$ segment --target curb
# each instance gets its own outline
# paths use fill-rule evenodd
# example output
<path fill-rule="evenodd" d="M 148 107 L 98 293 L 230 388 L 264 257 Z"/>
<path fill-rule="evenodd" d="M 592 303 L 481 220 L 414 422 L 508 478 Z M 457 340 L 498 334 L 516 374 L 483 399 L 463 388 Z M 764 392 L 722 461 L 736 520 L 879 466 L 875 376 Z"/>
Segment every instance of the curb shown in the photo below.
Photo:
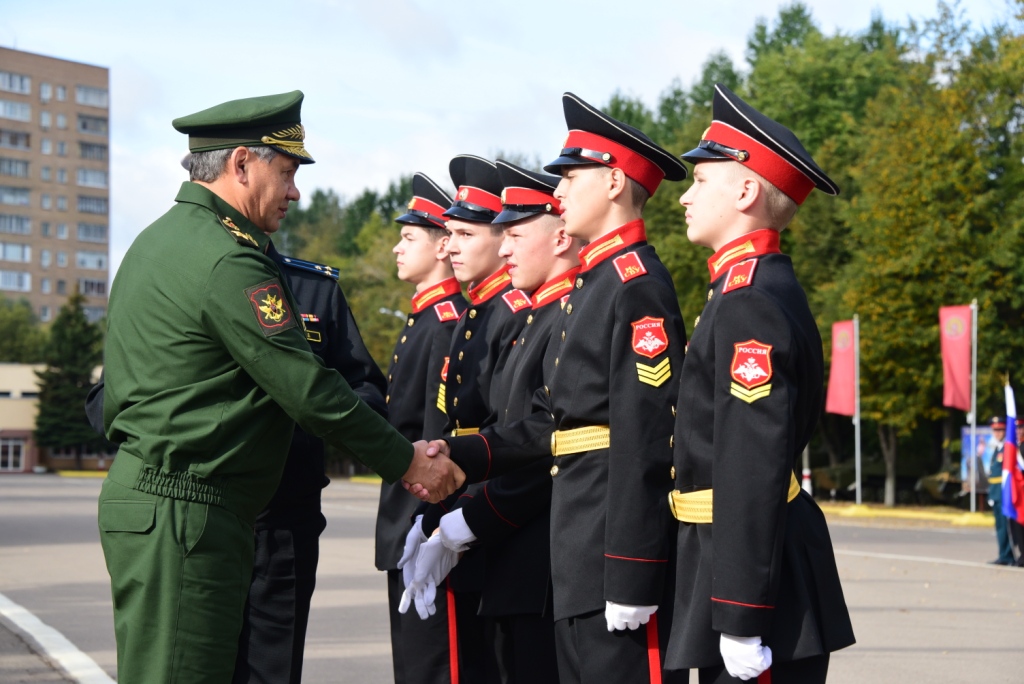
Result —
<path fill-rule="evenodd" d="M 870 506 L 865 504 L 841 505 L 819 502 L 819 506 L 826 514 L 844 518 L 913 520 L 918 521 L 941 522 L 960 527 L 982 527 L 989 528 L 993 526 L 993 517 L 991 513 L 935 510 L 935 511 L 912 509 L 888 508 L 881 506 Z"/>
<path fill-rule="evenodd" d="M 107 475 L 107 471 L 94 471 L 62 470 L 57 470 L 56 472 L 60 477 L 79 478 L 105 478 Z"/>

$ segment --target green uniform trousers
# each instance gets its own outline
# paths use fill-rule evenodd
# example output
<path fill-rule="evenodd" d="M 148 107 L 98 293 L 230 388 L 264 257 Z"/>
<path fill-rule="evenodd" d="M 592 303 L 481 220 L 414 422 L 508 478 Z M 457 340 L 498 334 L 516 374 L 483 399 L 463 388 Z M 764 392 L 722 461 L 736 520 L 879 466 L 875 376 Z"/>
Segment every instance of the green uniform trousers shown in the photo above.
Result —
<path fill-rule="evenodd" d="M 118 681 L 128 684 L 223 684 L 231 682 L 242 623 L 243 610 L 252 574 L 254 536 L 252 527 L 223 507 L 159 496 L 130 489 L 109 479 L 104 482 L 99 500 L 99 525 L 101 542 L 111 580 L 117 648 Z"/>

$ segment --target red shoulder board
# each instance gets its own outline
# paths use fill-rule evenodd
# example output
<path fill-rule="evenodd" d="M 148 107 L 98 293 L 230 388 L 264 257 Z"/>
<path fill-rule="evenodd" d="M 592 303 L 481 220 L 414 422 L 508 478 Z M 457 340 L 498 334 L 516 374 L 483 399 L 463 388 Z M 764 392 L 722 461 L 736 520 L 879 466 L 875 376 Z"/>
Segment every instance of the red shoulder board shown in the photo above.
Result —
<path fill-rule="evenodd" d="M 632 322 L 633 331 L 632 344 L 634 351 L 639 354 L 652 359 L 667 350 L 669 342 L 663 324 L 664 318 L 645 317 L 637 321 Z"/>
<path fill-rule="evenodd" d="M 444 361 L 444 365 L 441 371 L 441 378 L 443 382 L 446 382 L 447 378 L 450 357 L 446 356 Z"/>
<path fill-rule="evenodd" d="M 459 317 L 458 313 L 453 303 L 449 301 L 434 304 L 434 309 L 438 319 L 442 322 L 457 320 Z"/>
<path fill-rule="evenodd" d="M 513 313 L 516 313 L 526 308 L 530 308 L 531 304 L 530 297 L 525 293 L 518 289 L 514 289 L 501 296 Z"/>
<path fill-rule="evenodd" d="M 755 271 L 758 261 L 757 259 L 748 259 L 732 266 L 728 271 L 723 289 L 723 294 L 738 289 L 752 285 Z"/>
<path fill-rule="evenodd" d="M 614 259 L 613 264 L 622 282 L 627 282 L 648 272 L 639 257 L 635 252 L 630 252 Z"/>

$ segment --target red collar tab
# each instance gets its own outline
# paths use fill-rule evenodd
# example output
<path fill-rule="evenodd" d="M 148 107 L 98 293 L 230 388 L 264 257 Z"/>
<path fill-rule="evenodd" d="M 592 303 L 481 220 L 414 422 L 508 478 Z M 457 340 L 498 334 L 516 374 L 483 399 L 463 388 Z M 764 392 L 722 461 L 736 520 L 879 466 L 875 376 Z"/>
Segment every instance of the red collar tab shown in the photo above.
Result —
<path fill-rule="evenodd" d="M 507 187 L 502 191 L 501 202 L 504 206 L 539 207 L 550 213 L 561 214 L 560 202 L 550 194 L 536 190 L 518 187 Z"/>
<path fill-rule="evenodd" d="M 461 186 L 458 191 L 456 200 L 479 206 L 491 211 L 498 212 L 502 211 L 501 201 L 498 196 L 484 190 L 471 186 Z"/>
<path fill-rule="evenodd" d="M 738 152 L 734 159 L 755 171 L 770 182 L 799 205 L 803 203 L 815 186 L 814 181 L 804 174 L 796 167 L 772 150 L 741 131 L 720 121 L 714 121 L 703 138 L 733 149 Z"/>
<path fill-rule="evenodd" d="M 499 292 L 511 282 L 511 278 L 508 273 L 509 266 L 505 265 L 493 274 L 489 276 L 478 285 L 472 288 L 468 292 L 472 305 L 478 305 L 483 303 L 490 299 Z"/>
<path fill-rule="evenodd" d="M 761 229 L 741 236 L 725 245 L 708 260 L 708 265 L 711 281 L 716 280 L 727 268 L 744 259 L 754 256 L 779 253 L 780 233 L 773 229 Z"/>
<path fill-rule="evenodd" d="M 580 267 L 574 267 L 574 268 L 541 285 L 534 293 L 532 297 L 532 304 L 535 310 L 559 299 L 570 292 L 573 288 L 576 276 L 580 272 Z"/>
<path fill-rule="evenodd" d="M 414 196 L 407 206 L 408 210 L 416 212 L 422 217 L 444 226 L 446 219 L 442 216 L 446 209 L 435 203 L 422 197 Z"/>
<path fill-rule="evenodd" d="M 457 279 L 453 277 L 447 279 L 416 294 L 412 299 L 412 313 L 418 313 L 443 298 L 457 293 L 461 291 L 461 286 Z"/>
<path fill-rule="evenodd" d="M 562 151 L 562 156 L 574 156 L 584 158 L 609 167 L 621 169 L 628 177 L 641 185 L 650 195 L 654 195 L 665 175 L 664 171 L 656 164 L 637 152 L 600 135 L 580 130 L 570 130 Z"/>
<path fill-rule="evenodd" d="M 579 254 L 582 272 L 587 272 L 617 251 L 640 242 L 646 241 L 646 233 L 643 219 L 637 219 L 599 238 L 582 249 Z"/>

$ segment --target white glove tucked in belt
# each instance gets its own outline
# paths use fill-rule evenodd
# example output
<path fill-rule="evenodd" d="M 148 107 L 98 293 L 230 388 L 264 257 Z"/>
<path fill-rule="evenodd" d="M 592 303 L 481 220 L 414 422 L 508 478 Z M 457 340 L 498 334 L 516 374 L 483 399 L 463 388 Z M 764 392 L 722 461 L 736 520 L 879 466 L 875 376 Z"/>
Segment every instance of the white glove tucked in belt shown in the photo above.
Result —
<path fill-rule="evenodd" d="M 608 632 L 628 629 L 635 630 L 642 624 L 648 623 L 651 617 L 657 611 L 657 606 L 638 606 L 622 604 L 606 601 L 606 609 L 605 614 Z"/>
<path fill-rule="evenodd" d="M 761 637 L 735 637 L 722 633 L 720 641 L 720 649 L 726 669 L 730 675 L 745 681 L 756 678 L 772 665 L 772 654 L 770 648 L 762 645 Z"/>

